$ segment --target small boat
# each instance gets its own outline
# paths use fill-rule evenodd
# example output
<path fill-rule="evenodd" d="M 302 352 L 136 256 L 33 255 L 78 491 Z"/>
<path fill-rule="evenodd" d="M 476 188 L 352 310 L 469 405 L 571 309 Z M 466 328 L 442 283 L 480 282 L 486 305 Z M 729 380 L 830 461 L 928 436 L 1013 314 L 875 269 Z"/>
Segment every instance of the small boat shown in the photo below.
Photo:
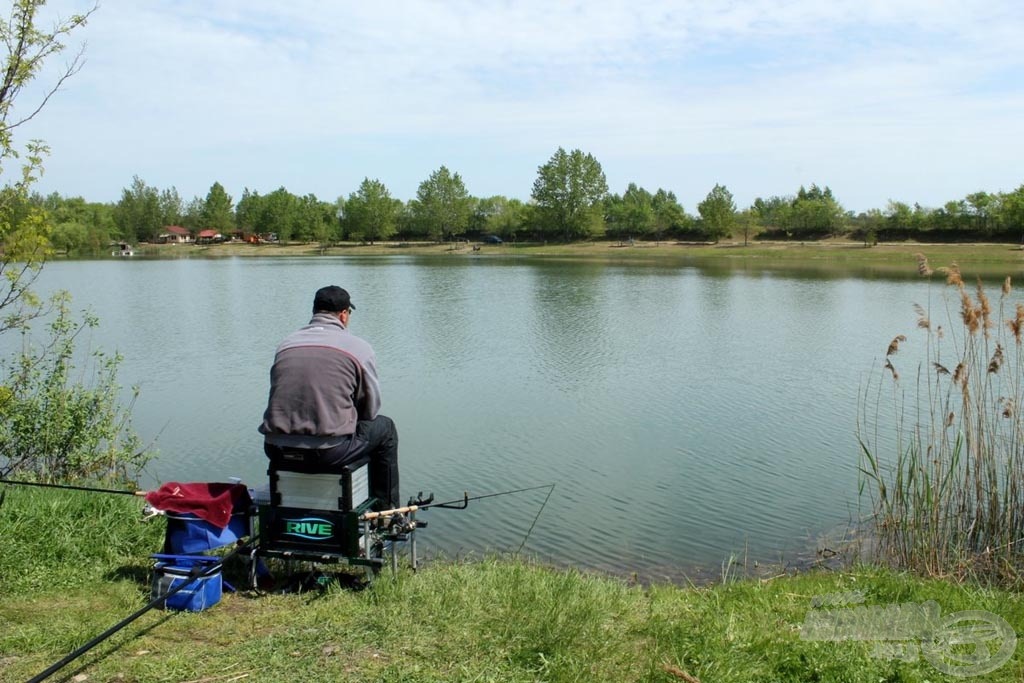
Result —
<path fill-rule="evenodd" d="M 117 244 L 118 248 L 111 253 L 112 256 L 129 257 L 133 256 L 134 252 L 132 246 L 125 242 L 121 242 Z"/>

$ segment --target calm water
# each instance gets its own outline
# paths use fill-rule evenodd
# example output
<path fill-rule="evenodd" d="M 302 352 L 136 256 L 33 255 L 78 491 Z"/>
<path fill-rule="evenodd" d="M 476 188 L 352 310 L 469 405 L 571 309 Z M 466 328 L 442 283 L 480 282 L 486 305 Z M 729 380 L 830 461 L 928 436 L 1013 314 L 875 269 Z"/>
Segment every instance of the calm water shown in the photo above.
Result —
<path fill-rule="evenodd" d="M 90 307 L 103 321 L 91 343 L 125 355 L 121 379 L 142 389 L 134 412 L 136 429 L 160 451 L 144 482 L 225 480 L 234 475 L 251 484 L 266 478 L 258 425 L 268 389 L 268 371 L 277 341 L 307 321 L 314 289 L 333 282 L 349 289 L 357 306 L 351 328 L 373 344 L 380 359 L 385 413 L 395 418 L 400 430 L 403 495 L 432 491 L 442 500 L 555 482 L 556 487 L 526 544 L 526 550 L 555 562 L 638 573 L 654 578 L 717 565 L 732 552 L 767 560 L 788 560 L 813 545 L 813 538 L 856 517 L 856 408 L 858 391 L 896 333 L 913 333 L 913 304 L 929 296 L 926 283 L 851 277 L 827 278 L 751 272 L 714 273 L 690 266 L 660 267 L 513 260 L 392 258 L 375 260 L 335 258 L 56 262 L 45 267 L 38 289 L 67 288 L 77 308 Z M 517 549 L 545 498 L 542 491 L 472 503 L 468 511 L 431 511 L 423 540 L 428 549 L 452 554 Z"/>

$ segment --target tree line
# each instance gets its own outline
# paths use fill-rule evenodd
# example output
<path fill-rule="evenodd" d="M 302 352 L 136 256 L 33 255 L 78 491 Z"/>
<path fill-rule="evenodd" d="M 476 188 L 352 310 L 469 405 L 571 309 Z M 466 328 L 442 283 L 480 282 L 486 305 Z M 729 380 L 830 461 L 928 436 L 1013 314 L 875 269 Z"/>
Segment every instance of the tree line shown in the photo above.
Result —
<path fill-rule="evenodd" d="M 172 224 L 197 231 L 210 229 L 225 236 L 275 235 L 282 241 L 317 243 L 475 239 L 492 234 L 509 241 L 574 241 L 591 239 L 684 240 L 717 242 L 723 238 L 801 240 L 846 237 L 870 243 L 914 239 L 922 241 L 1024 241 L 1024 185 L 1011 192 L 976 192 L 933 209 L 891 200 L 885 208 L 858 213 L 845 210 L 828 186 L 802 186 L 792 195 L 759 197 L 747 208 L 739 209 L 726 185 L 716 184 L 690 214 L 671 191 L 659 188 L 652 192 L 631 182 L 621 194 L 610 192 L 602 166 L 593 155 L 559 148 L 538 170 L 528 202 L 504 196 L 476 197 L 470 195 L 460 174 L 442 166 L 421 182 L 413 199 L 398 200 L 380 179 L 365 178 L 356 190 L 329 203 L 312 194 L 296 195 L 282 187 L 264 195 L 246 188 L 236 202 L 219 182 L 214 182 L 206 195 L 185 202 L 174 187 L 159 190 L 136 176 L 116 203 L 92 203 L 78 197 L 32 195 L 22 213 L 28 217 L 41 207 L 49 217 L 51 242 L 57 250 L 71 253 L 103 250 L 113 239 L 131 242 L 154 241 Z"/>

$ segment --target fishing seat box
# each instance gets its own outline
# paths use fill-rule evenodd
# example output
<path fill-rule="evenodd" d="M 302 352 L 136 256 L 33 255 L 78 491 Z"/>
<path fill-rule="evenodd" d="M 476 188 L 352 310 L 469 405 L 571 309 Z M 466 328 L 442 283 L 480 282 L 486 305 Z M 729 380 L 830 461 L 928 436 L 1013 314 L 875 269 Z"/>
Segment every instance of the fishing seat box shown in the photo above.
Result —
<path fill-rule="evenodd" d="M 326 561 L 351 560 L 365 553 L 365 543 L 361 546 L 364 525 L 358 518 L 376 502 L 369 492 L 369 458 L 365 457 L 331 472 L 314 472 L 309 464 L 273 463 L 268 471 L 270 493 L 265 497 L 257 493 L 258 517 L 261 555 Z"/>
<path fill-rule="evenodd" d="M 211 567 L 219 562 L 221 558 L 201 555 L 196 556 L 167 554 L 155 554 L 150 556 L 157 560 L 153 568 L 151 588 L 151 599 L 155 600 L 163 597 L 183 583 L 188 584 L 159 604 L 162 608 L 170 610 L 200 612 L 215 605 L 221 600 L 223 585 L 220 566 L 210 572 Z M 203 576 L 194 576 L 192 572 L 209 573 Z"/>

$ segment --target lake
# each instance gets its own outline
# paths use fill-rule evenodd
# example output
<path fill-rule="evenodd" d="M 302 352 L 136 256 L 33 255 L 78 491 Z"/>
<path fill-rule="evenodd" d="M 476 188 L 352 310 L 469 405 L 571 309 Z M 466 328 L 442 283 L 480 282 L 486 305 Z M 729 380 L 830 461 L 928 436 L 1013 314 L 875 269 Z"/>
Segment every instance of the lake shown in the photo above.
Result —
<path fill-rule="evenodd" d="M 350 328 L 375 346 L 381 372 L 384 413 L 394 418 L 399 428 L 403 496 L 432 491 L 442 500 L 555 483 L 546 506 L 544 490 L 481 500 L 464 511 L 430 510 L 421 544 L 427 552 L 457 556 L 523 550 L 554 563 L 637 574 L 654 580 L 719 566 L 731 555 L 783 564 L 813 551 L 816 539 L 857 517 L 857 393 L 880 368 L 889 339 L 903 332 L 914 345 L 915 304 L 940 294 L 939 282 L 856 275 L 690 265 L 628 265 L 536 259 L 369 257 L 60 261 L 45 266 L 37 290 L 69 289 L 76 309 L 89 307 L 102 321 L 88 342 L 125 355 L 119 379 L 142 390 L 133 414 L 136 430 L 160 452 L 141 482 L 224 480 L 235 476 L 252 485 L 265 479 L 266 464 L 257 428 L 265 403 L 273 351 L 281 338 L 308 321 L 313 292 L 324 284 L 348 288 L 357 307 Z"/>

